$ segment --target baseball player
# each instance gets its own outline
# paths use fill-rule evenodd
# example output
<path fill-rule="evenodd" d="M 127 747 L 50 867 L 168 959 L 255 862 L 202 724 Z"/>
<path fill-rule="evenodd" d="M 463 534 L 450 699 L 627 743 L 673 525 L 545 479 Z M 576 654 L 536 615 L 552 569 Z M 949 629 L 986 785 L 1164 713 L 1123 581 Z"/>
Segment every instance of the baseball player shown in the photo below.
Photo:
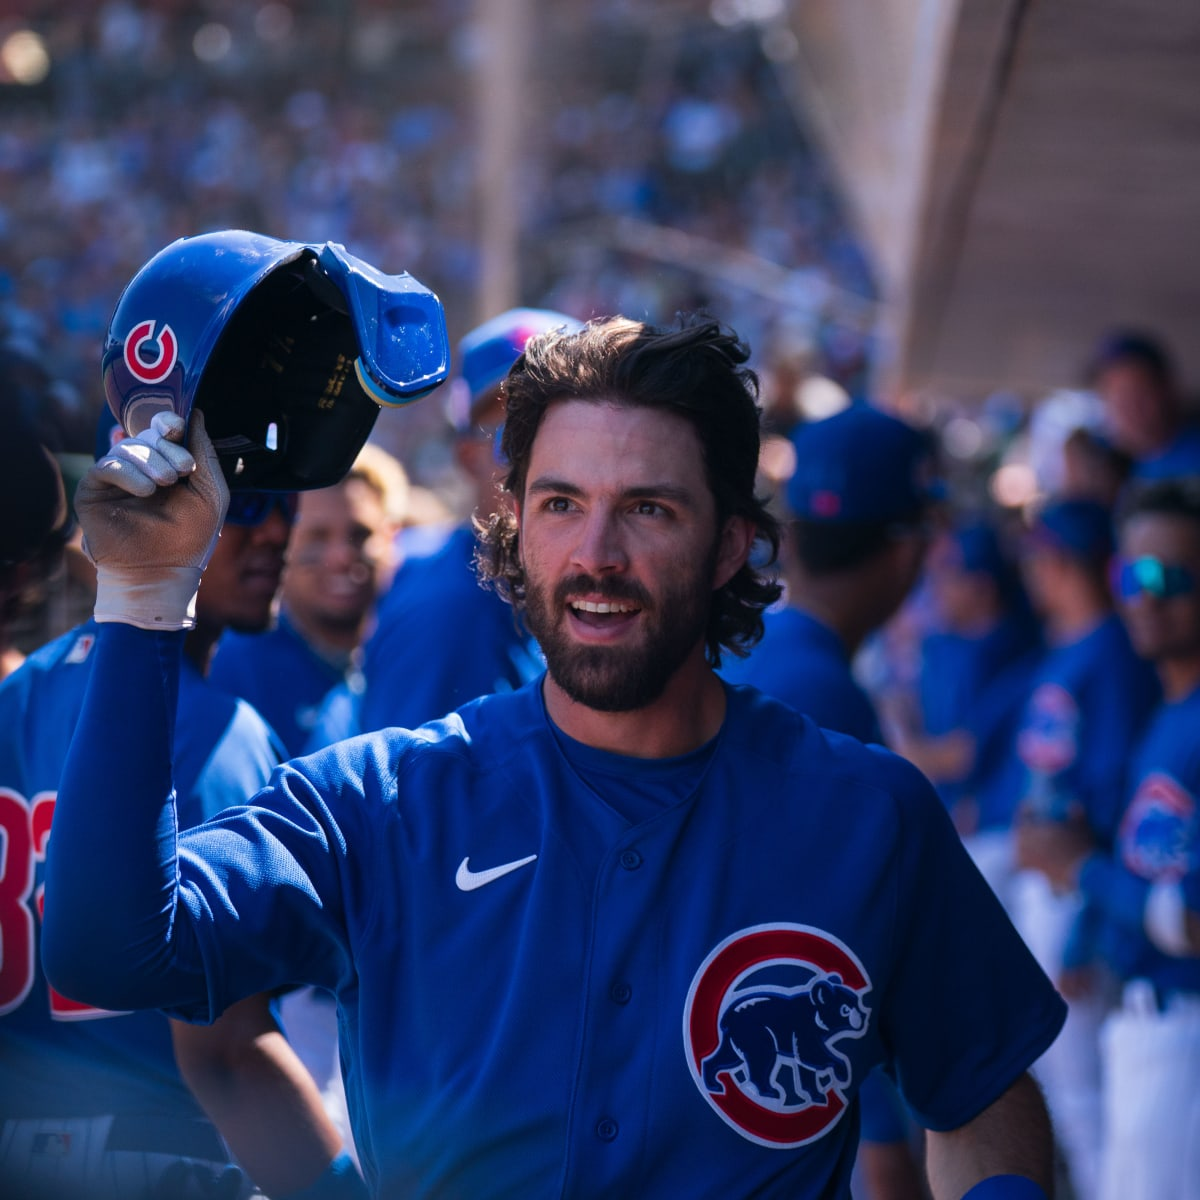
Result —
<path fill-rule="evenodd" d="M 361 643 L 382 582 L 391 573 L 393 538 L 402 515 L 408 480 L 400 464 L 382 449 L 369 443 L 361 450 L 345 479 L 333 486 L 301 493 L 280 595 L 279 614 L 273 629 L 261 635 L 227 631 L 218 645 L 210 675 L 213 683 L 251 703 L 271 724 L 292 756 L 336 739 L 323 736 L 329 712 L 336 709 L 350 719 L 350 707 L 362 700 Z M 324 1106 L 350 1153 L 354 1153 L 338 1059 L 336 1017 L 331 994 L 317 988 L 292 990 L 279 1001 L 278 1012 L 290 1044 L 320 1088 Z"/>
<path fill-rule="evenodd" d="M 979 795 L 1006 766 L 1017 714 L 1028 692 L 1030 674 L 1040 656 L 1040 631 L 996 527 L 989 521 L 975 517 L 959 522 L 936 539 L 926 562 L 925 576 L 932 604 L 932 619 L 920 642 L 920 665 L 913 695 L 891 698 L 884 709 L 888 744 L 919 766 L 935 785 L 961 833 L 968 835 L 980 828 Z"/>
<path fill-rule="evenodd" d="M 377 629 L 365 647 L 361 729 L 376 729 L 392 725 L 413 727 L 448 712 L 476 696 L 519 687 L 542 671 L 541 659 L 526 633 L 514 623 L 512 610 L 479 586 L 474 566 L 475 535 L 469 521 L 454 529 L 443 546 L 431 555 L 407 559 L 381 604 Z M 522 308 L 506 311 L 468 333 L 458 345 L 458 376 L 450 383 L 446 411 L 452 428 L 457 461 L 474 488 L 474 515 L 485 521 L 497 507 L 502 470 L 496 458 L 497 433 L 503 417 L 500 383 L 532 335 L 558 328 L 575 330 L 579 323 L 565 314 L 548 310 Z M 412 636 L 415 628 L 423 629 L 422 637 Z"/>
<path fill-rule="evenodd" d="M 48 985 L 38 966 L 37 940 L 42 904 L 44 864 L 62 763 L 92 669 L 97 626 L 91 621 L 35 652 L 0 688 L 0 818 L 6 850 L 2 879 L 7 896 L 0 948 L 0 1193 L 27 1198 L 88 1197 L 133 1200 L 141 1196 L 242 1196 L 251 1188 L 242 1166 L 279 1196 L 311 1182 L 329 1168 L 341 1143 L 319 1110 L 315 1090 L 279 1033 L 264 995 L 243 1000 L 212 1027 L 174 1026 L 155 1013 L 112 1013 L 73 1001 Z M 281 754 L 273 736 L 254 710 L 211 687 L 202 676 L 207 654 L 225 622 L 266 623 L 293 510 L 289 499 L 242 492 L 230 511 L 196 606 L 196 625 L 189 638 L 178 701 L 180 732 L 174 751 L 180 825 L 195 825 L 264 783 Z M 238 1165 L 189 1092 L 190 1083 L 238 1153 Z"/>
<path fill-rule="evenodd" d="M 1122 1003 L 1105 1024 L 1101 1040 L 1104 1096 L 1104 1141 L 1100 1194 L 1104 1200 L 1194 1200 L 1200 1196 L 1200 865 L 1200 744 L 1195 736 L 1200 715 L 1200 480 L 1194 478 L 1141 484 L 1126 497 L 1118 516 L 1119 550 L 1117 581 L 1120 608 L 1135 649 L 1157 667 L 1164 694 L 1132 757 L 1127 801 L 1110 849 L 1083 822 L 1022 824 L 1017 831 L 1022 861 L 1043 873 L 1060 892 L 1078 891 L 1105 916 L 1102 945 L 1105 963 L 1124 980 Z"/>
<path fill-rule="evenodd" d="M 361 450 L 345 479 L 330 487 L 301 493 L 275 625 L 265 634 L 245 635 L 230 631 L 219 641 L 210 675 L 216 685 L 250 702 L 271 724 L 290 755 L 298 755 L 308 747 L 323 701 L 330 690 L 355 675 L 361 692 L 361 646 L 379 591 L 393 569 L 393 539 L 398 523 L 397 501 L 407 484 L 401 465 L 381 448 L 369 444 Z"/>
<path fill-rule="evenodd" d="M 870 742 L 883 742 L 875 706 L 853 676 L 850 663 L 865 639 L 892 617 L 916 583 L 928 545 L 933 506 L 940 497 L 931 438 L 873 405 L 855 404 L 832 417 L 800 426 L 792 435 L 798 464 L 786 487 L 787 508 L 792 517 L 783 556 L 788 604 L 766 614 L 763 642 L 748 659 L 730 659 L 721 672 L 731 682 L 752 684 L 815 718 L 818 724 Z"/>
<path fill-rule="evenodd" d="M 61 558 L 61 550 L 75 528 L 65 494 L 62 476 L 55 459 L 18 413 L 5 404 L 0 408 L 0 510 L 5 514 L 0 536 L 0 681 L 19 667 L 25 656 L 10 640 L 11 630 L 20 613 L 26 596 Z"/>
<path fill-rule="evenodd" d="M 171 712 L 190 597 L 226 499 L 201 412 L 184 418 L 160 413 L 139 440 L 145 469 L 131 456 L 101 461 L 82 483 L 76 505 L 100 579 L 95 673 L 67 764 L 48 875 L 43 957 L 55 985 L 105 1005 L 161 1006 L 204 1022 L 246 993 L 306 978 L 336 992 L 354 1134 L 375 1195 L 846 1197 L 857 1139 L 857 1088 L 870 1069 L 887 1062 L 928 1132 L 928 1169 L 936 1200 L 1044 1197 L 1050 1170 L 1049 1122 L 1026 1070 L 1058 1033 L 1064 1006 L 972 866 L 929 784 L 903 759 L 829 732 L 752 688 L 726 687 L 712 669 L 727 649 L 751 644 L 778 589 L 748 563 L 757 536 L 776 542 L 776 523 L 754 496 L 759 420 L 746 348 L 716 321 L 696 319 L 670 331 L 616 318 L 533 338 L 505 381 L 509 519 L 495 521 L 481 550 L 491 578 L 521 607 L 547 656 L 547 674 L 513 693 L 485 696 L 419 731 L 375 731 L 278 768 L 266 789 L 216 821 L 172 837 Z M 88 901 L 100 890 L 112 900 L 102 915 Z"/>
<path fill-rule="evenodd" d="M 852 660 L 864 640 L 895 614 L 916 581 L 926 549 L 933 511 L 942 491 L 935 474 L 933 440 L 910 425 L 873 406 L 858 403 L 829 418 L 801 425 L 792 435 L 797 465 L 785 488 L 790 520 L 781 554 L 788 604 L 764 614 L 764 637 L 748 658 L 728 660 L 721 672 L 729 682 L 751 684 L 811 717 L 818 725 L 867 742 L 884 742 L 875 708 L 853 675 Z M 871 1200 L 921 1200 L 920 1172 L 909 1146 L 906 1117 L 886 1076 L 876 1072 L 865 1082 L 861 1095 L 862 1133 L 860 1168 Z"/>
<path fill-rule="evenodd" d="M 102 365 L 109 408 L 127 434 L 145 427 L 154 413 L 205 404 L 217 438 L 219 468 L 236 486 L 202 597 L 196 600 L 173 719 L 181 725 L 173 756 L 181 825 L 193 824 L 252 793 L 280 757 L 268 729 L 253 710 L 209 686 L 202 678 L 221 628 L 265 628 L 277 587 L 295 500 L 286 492 L 336 481 L 354 458 L 386 396 L 399 400 L 432 387 L 446 374 L 444 325 L 436 298 L 407 276 L 387 278 L 338 247 L 286 243 L 242 231 L 224 231 L 175 242 L 150 260 L 126 287 L 111 321 Z M 41 878 L 67 742 L 96 669 L 97 629 L 90 624 L 44 649 L 4 687 L 0 782 L 5 788 L 0 1026 L 4 1116 L 0 1163 L 8 1195 L 94 1197 L 182 1196 L 192 1184 L 223 1196 L 239 1194 L 245 1181 L 212 1126 L 201 1120 L 179 1070 L 221 1127 L 241 1162 L 274 1196 L 351 1197 L 363 1186 L 320 1106 L 315 1089 L 275 1027 L 265 996 L 253 988 L 209 1030 L 177 1024 L 173 1034 L 158 1015 L 113 1015 L 123 1006 L 86 1006 L 48 983 L 38 969 L 36 940 L 43 895 Z M 153 476 L 155 462 L 132 437 L 111 446 L 103 420 L 97 448 L 104 461 L 132 461 Z M 109 893 L 101 888 L 89 902 L 98 914 Z M 119 843 L 124 822 L 117 813 L 111 831 Z M 386 340 L 378 341 L 379 321 L 388 312 Z M 99 581 L 99 609 L 105 608 L 107 584 Z M 127 598 L 143 591 L 135 573 Z"/>
<path fill-rule="evenodd" d="M 1184 389 L 1169 351 L 1156 337 L 1143 331 L 1122 329 L 1109 332 L 1097 345 L 1086 371 L 1086 383 L 1099 396 L 1105 412 L 1108 433 L 1115 445 L 1133 459 L 1132 472 L 1134 479 L 1149 481 L 1200 473 L 1200 424 L 1190 417 L 1185 402 Z"/>
<path fill-rule="evenodd" d="M 1050 503 L 1034 518 L 1020 561 L 1032 603 L 1045 621 L 1048 647 L 1033 676 L 1014 739 L 1014 798 L 1020 802 L 1016 820 L 1062 821 L 1077 812 L 1100 844 L 1110 846 L 1115 836 L 1126 767 L 1132 748 L 1159 694 L 1152 668 L 1135 654 L 1112 604 L 1107 568 L 1114 548 L 1110 510 L 1092 500 L 1064 499 Z M 1055 893 L 1041 873 L 1023 870 L 1014 876 L 1011 893 L 1013 921 L 1041 964 L 1069 998 L 1069 1015 L 1063 1032 L 1034 1070 L 1044 1090 L 1078 1200 L 1096 1200 L 1102 1136 L 1098 1030 L 1111 1004 L 1110 991 L 1095 976 L 1084 979 L 1069 969 L 1068 941 L 1090 921 L 1079 893 Z"/>

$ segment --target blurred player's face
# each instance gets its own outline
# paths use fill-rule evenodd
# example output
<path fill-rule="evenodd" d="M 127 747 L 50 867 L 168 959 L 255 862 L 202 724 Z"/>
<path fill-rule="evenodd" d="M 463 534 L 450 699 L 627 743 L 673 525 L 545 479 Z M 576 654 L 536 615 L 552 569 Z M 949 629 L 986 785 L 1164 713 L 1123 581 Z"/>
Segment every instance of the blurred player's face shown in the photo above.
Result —
<path fill-rule="evenodd" d="M 1104 404 L 1114 442 L 1133 457 L 1141 457 L 1161 449 L 1174 435 L 1177 416 L 1174 399 L 1155 376 L 1143 366 L 1133 362 L 1116 362 L 1104 369 L 1096 380 L 1095 389 Z"/>
<path fill-rule="evenodd" d="M 747 544 L 717 529 L 715 502 L 706 479 L 698 436 L 688 420 L 664 411 L 571 400 L 551 405 L 534 440 L 519 517 L 521 554 L 526 578 L 527 619 L 546 656 L 550 678 L 574 701 L 604 712 L 622 712 L 643 708 L 661 695 L 674 674 L 691 655 L 703 660 L 703 642 L 713 590 L 725 584 L 743 563 Z"/>
<path fill-rule="evenodd" d="M 1031 603 L 1038 613 L 1044 616 L 1056 613 L 1063 590 L 1065 572 L 1070 570 L 1064 555 L 1032 538 L 1026 542 L 1020 560 L 1020 573 Z"/>
<path fill-rule="evenodd" d="M 197 619 L 200 624 L 218 628 L 230 628 L 240 632 L 260 632 L 270 625 L 274 599 L 280 583 L 291 524 L 278 507 L 272 507 L 264 520 L 255 526 L 242 526 L 226 521 L 197 593 Z"/>
<path fill-rule="evenodd" d="M 455 441 L 455 454 L 458 462 L 473 483 L 476 491 L 476 502 L 484 516 L 495 510 L 500 500 L 500 486 L 506 470 L 497 462 L 495 444 L 496 436 L 504 417 L 504 407 L 498 389 L 490 401 L 476 406 L 469 431 L 460 435 Z"/>
<path fill-rule="evenodd" d="M 302 493 L 290 545 L 281 598 L 286 610 L 305 628 L 352 633 L 359 629 L 375 598 L 383 571 L 390 560 L 391 528 L 379 494 L 361 479 L 350 479 L 334 487 Z"/>
<path fill-rule="evenodd" d="M 1141 656 L 1156 662 L 1200 658 L 1200 530 L 1194 522 L 1179 516 L 1148 513 L 1131 518 L 1121 531 L 1119 550 L 1122 560 L 1134 561 L 1143 558 L 1154 558 L 1166 567 L 1176 565 L 1184 567 L 1198 584 L 1188 593 L 1162 598 L 1145 589 L 1134 596 L 1119 599 L 1120 611 L 1135 649 Z"/>
<path fill-rule="evenodd" d="M 945 628 L 952 631 L 968 630 L 981 621 L 993 617 L 997 608 L 994 583 L 985 573 L 965 570 L 957 549 L 948 539 L 942 539 L 933 548 L 929 556 L 927 567 L 929 583 L 939 617 Z"/>

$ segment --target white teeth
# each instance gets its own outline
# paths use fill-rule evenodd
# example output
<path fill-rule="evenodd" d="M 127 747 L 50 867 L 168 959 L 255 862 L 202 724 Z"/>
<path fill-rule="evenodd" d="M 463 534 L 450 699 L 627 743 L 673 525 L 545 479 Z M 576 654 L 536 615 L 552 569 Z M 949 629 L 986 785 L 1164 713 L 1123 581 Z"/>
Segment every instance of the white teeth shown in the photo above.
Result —
<path fill-rule="evenodd" d="M 571 607 L 578 611 L 600 614 L 623 613 L 630 613 L 638 611 L 636 606 L 617 602 L 603 602 L 571 601 Z"/>

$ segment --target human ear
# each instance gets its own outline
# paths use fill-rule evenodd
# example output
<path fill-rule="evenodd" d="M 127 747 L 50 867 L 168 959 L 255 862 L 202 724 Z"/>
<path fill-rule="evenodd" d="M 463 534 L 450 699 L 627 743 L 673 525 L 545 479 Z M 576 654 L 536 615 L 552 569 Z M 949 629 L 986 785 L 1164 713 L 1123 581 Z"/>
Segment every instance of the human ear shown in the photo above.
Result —
<path fill-rule="evenodd" d="M 746 563 L 755 539 L 756 527 L 747 517 L 732 516 L 726 519 L 721 533 L 713 579 L 713 590 L 717 590 L 729 582 Z"/>

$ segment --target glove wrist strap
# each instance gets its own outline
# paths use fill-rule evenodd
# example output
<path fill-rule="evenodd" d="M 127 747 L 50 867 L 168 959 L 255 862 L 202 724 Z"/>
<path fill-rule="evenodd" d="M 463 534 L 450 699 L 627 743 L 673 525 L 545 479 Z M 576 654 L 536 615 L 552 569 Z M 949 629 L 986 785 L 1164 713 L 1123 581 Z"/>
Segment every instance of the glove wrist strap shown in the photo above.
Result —
<path fill-rule="evenodd" d="M 98 568 L 94 615 L 97 622 L 118 622 L 149 630 L 172 630 L 191 629 L 195 623 L 195 602 L 203 568 L 179 566 L 138 570 L 130 568 L 118 569 L 107 566 Z"/>

